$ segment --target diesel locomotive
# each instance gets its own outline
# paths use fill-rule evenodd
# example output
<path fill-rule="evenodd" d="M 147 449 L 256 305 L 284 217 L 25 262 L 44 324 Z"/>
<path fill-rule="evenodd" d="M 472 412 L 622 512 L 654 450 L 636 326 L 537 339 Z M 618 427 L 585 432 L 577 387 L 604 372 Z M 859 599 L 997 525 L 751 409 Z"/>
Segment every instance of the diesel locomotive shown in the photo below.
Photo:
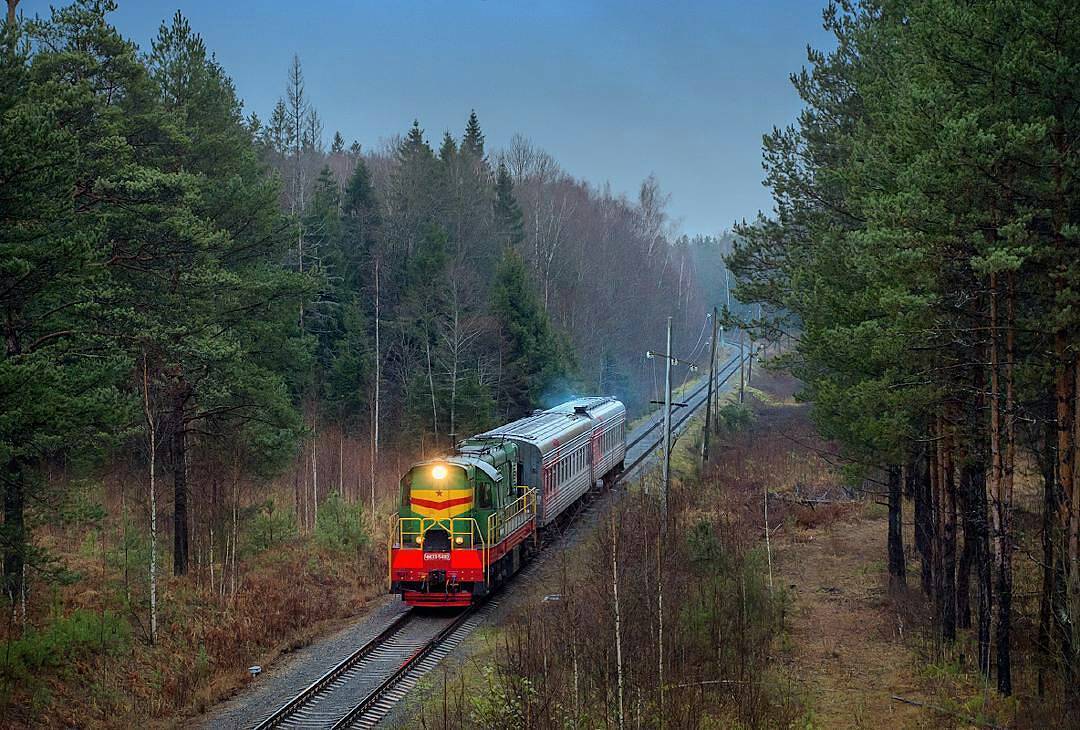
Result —
<path fill-rule="evenodd" d="M 540 533 L 594 486 L 609 482 L 622 470 L 626 449 L 626 408 L 613 397 L 580 397 L 464 440 L 447 456 L 414 464 L 400 481 L 400 504 L 391 535 L 389 550 L 391 592 L 400 593 L 407 604 L 415 606 L 467 606 L 485 596 L 517 571 L 538 547 Z"/>

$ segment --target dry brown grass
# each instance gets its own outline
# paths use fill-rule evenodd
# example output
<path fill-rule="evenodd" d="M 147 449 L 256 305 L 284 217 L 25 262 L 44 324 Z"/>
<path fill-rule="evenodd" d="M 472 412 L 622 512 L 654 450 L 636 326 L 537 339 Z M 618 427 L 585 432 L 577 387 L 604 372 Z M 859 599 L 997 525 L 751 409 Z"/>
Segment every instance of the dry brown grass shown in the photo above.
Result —
<path fill-rule="evenodd" d="M 1015 565 L 1014 682 L 1017 693 L 1013 698 L 1002 698 L 982 681 L 974 667 L 971 631 L 963 630 L 955 646 L 941 646 L 932 627 L 933 606 L 918 589 L 918 557 L 914 550 L 911 503 L 904 504 L 904 539 L 908 557 L 908 590 L 890 594 L 885 560 L 887 511 L 870 497 L 854 503 L 800 504 L 794 496 L 839 499 L 843 494 L 838 472 L 829 465 L 832 448 L 817 437 L 805 409 L 790 398 L 795 382 L 770 373 L 755 383 L 765 397 L 752 399 L 757 418 L 749 431 L 732 438 L 716 469 L 745 493 L 746 508 L 760 511 L 763 488 L 782 498 L 770 504 L 770 522 L 784 520 L 772 533 L 777 583 L 790 592 L 793 607 L 789 615 L 790 638 L 781 656 L 806 705 L 805 723 L 814 727 L 878 727 L 883 724 L 897 728 L 973 727 L 979 724 L 1032 728 L 1064 726 L 1059 710 L 1035 698 L 1035 658 L 1032 642 L 1036 627 L 1039 569 L 1031 556 L 1038 555 L 1041 478 L 1033 458 L 1024 454 L 1017 481 L 1017 523 L 1020 546 Z M 920 708 L 893 700 L 894 694 L 926 705 Z"/>
<path fill-rule="evenodd" d="M 119 563 L 121 530 L 115 517 L 98 524 L 39 530 L 39 541 L 79 576 L 73 584 L 42 586 L 31 595 L 28 618 L 31 627 L 46 627 L 56 618 L 77 611 L 110 611 L 132 626 L 131 639 L 121 653 L 83 652 L 65 666 L 48 667 L 29 680 L 7 685 L 7 700 L 0 708 L 0 727 L 93 727 L 185 726 L 185 718 L 226 697 L 251 680 L 245 669 L 253 664 L 269 665 L 282 653 L 303 645 L 365 611 L 368 602 L 385 591 L 385 524 L 369 525 L 373 536 L 367 547 L 357 554 L 332 553 L 320 548 L 310 534 L 295 537 L 238 560 L 235 594 L 230 577 L 222 591 L 220 562 L 212 591 L 206 566 L 194 567 L 191 575 L 173 579 L 166 556 L 159 560 L 159 642 L 149 645 L 146 566 L 136 556 L 126 570 Z M 8 625 L 5 637 L 18 637 L 19 627 Z"/>

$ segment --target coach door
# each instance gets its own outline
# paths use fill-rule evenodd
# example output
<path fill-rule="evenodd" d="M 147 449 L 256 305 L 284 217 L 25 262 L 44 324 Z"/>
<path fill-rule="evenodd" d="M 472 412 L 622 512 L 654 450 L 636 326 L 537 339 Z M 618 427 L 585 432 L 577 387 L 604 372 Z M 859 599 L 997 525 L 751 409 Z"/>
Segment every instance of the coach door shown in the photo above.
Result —
<path fill-rule="evenodd" d="M 590 482 L 592 486 L 596 486 L 597 482 L 603 475 L 600 470 L 602 466 L 604 454 L 603 447 L 603 426 L 600 421 L 596 421 L 591 436 L 591 444 L 589 464 L 590 474 Z"/>

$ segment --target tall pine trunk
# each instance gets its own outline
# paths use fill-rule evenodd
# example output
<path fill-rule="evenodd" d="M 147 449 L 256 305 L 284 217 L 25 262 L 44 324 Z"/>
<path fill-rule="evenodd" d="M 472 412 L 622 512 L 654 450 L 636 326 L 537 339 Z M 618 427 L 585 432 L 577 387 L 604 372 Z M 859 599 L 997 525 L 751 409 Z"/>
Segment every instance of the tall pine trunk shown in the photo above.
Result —
<path fill-rule="evenodd" d="M 976 538 L 977 591 L 978 601 L 978 624 L 977 637 L 980 673 L 988 677 L 990 668 L 992 608 L 992 558 L 990 548 L 986 474 L 985 468 L 975 467 L 972 471 L 972 496 L 974 500 L 973 515 Z"/>
<path fill-rule="evenodd" d="M 888 494 L 889 508 L 888 531 L 888 566 L 890 578 L 890 590 L 898 590 L 906 587 L 906 576 L 902 529 L 902 488 L 901 471 L 899 466 L 889 466 L 888 471 Z"/>
<path fill-rule="evenodd" d="M 976 560 L 977 540 L 974 524 L 972 484 L 972 475 L 967 463 L 963 462 L 960 472 L 958 499 L 962 522 L 964 541 L 957 568 L 956 591 L 956 605 L 957 627 L 961 629 L 970 629 L 972 624 L 970 598 L 971 569 Z"/>
<path fill-rule="evenodd" d="M 915 542 L 921 561 L 921 589 L 927 597 L 933 596 L 933 515 L 930 474 L 930 464 L 924 450 L 923 455 L 911 461 L 909 471 L 914 482 L 913 486 L 915 519 Z"/>
<path fill-rule="evenodd" d="M 381 378 L 380 320 L 381 313 L 380 290 L 380 261 L 376 257 L 374 265 L 374 282 L 375 286 L 374 307 L 374 332 L 375 336 L 374 379 L 374 393 L 371 430 L 370 487 L 371 508 L 373 519 L 375 514 L 377 467 L 379 456 L 380 392 Z"/>
<path fill-rule="evenodd" d="M 174 396 L 173 411 L 172 457 L 174 491 L 174 510 L 173 514 L 174 542 L 174 575 L 179 576 L 186 574 L 188 567 L 188 522 L 187 499 L 188 495 L 187 480 L 187 452 L 185 414 L 186 394 L 181 392 Z"/>
<path fill-rule="evenodd" d="M 951 429 L 945 429 L 943 420 L 943 436 L 941 454 L 941 463 L 944 516 L 944 529 L 942 539 L 943 558 L 942 563 L 943 578 L 942 583 L 943 592 L 942 601 L 942 635 L 945 641 L 952 642 L 956 637 L 956 578 L 957 508 L 955 474 L 953 463 L 953 437 Z"/>
<path fill-rule="evenodd" d="M 1074 471 L 1074 436 L 1075 402 L 1074 355 L 1071 350 L 1066 331 L 1060 328 L 1055 334 L 1055 387 L 1057 438 L 1057 494 L 1055 536 L 1061 547 L 1055 567 L 1056 577 L 1053 612 L 1057 618 L 1057 633 L 1064 666 L 1069 673 L 1066 678 L 1072 680 L 1071 671 L 1073 666 L 1072 623 L 1069 619 L 1069 585 L 1074 579 L 1073 574 L 1075 570 L 1069 548 L 1069 539 L 1072 529 L 1073 513 L 1072 496 L 1075 476 Z"/>
<path fill-rule="evenodd" d="M 1043 452 L 1040 462 L 1043 484 L 1043 508 L 1041 526 L 1042 552 L 1042 583 L 1040 593 L 1039 624 L 1037 644 L 1040 657 L 1037 681 L 1037 692 L 1041 698 L 1045 692 L 1046 670 L 1054 664 L 1052 629 L 1052 609 L 1056 575 L 1054 541 L 1054 516 L 1057 508 L 1055 457 L 1052 450 L 1055 443 L 1056 430 L 1052 421 L 1046 421 L 1043 441 Z"/>
<path fill-rule="evenodd" d="M 1012 555 L 1013 545 L 1011 534 L 1011 511 L 1015 455 L 1015 430 L 1014 361 L 1015 357 L 1014 298 L 1013 276 L 1009 274 L 1006 292 L 1005 372 L 1004 432 L 1005 442 L 1001 455 L 1002 467 L 996 497 L 997 523 L 997 565 L 998 619 L 995 639 L 997 654 L 997 688 L 1002 695 L 1008 696 L 1012 694 L 1011 660 Z M 991 296 L 995 297 L 997 292 L 992 289 Z"/>
<path fill-rule="evenodd" d="M 25 479 L 22 464 L 15 458 L 10 458 L 7 465 L 7 477 L 4 489 L 3 510 L 4 515 L 3 532 L 3 544 L 4 586 L 14 615 L 23 586 L 26 536 L 24 519 L 25 499 Z"/>
<path fill-rule="evenodd" d="M 143 397 L 144 415 L 147 427 L 149 458 L 150 539 L 149 571 L 150 607 L 150 640 L 152 645 L 157 642 L 158 630 L 157 593 L 157 517 L 156 472 L 157 441 L 156 424 L 150 400 L 148 367 L 144 351 L 143 358 Z"/>
<path fill-rule="evenodd" d="M 943 625 L 945 583 L 944 578 L 944 553 L 943 546 L 944 524 L 944 503 L 940 464 L 941 443 L 938 419 L 936 419 L 931 431 L 931 445 L 928 455 L 934 526 L 932 543 L 933 563 L 933 589 L 935 616 L 939 631 Z"/>

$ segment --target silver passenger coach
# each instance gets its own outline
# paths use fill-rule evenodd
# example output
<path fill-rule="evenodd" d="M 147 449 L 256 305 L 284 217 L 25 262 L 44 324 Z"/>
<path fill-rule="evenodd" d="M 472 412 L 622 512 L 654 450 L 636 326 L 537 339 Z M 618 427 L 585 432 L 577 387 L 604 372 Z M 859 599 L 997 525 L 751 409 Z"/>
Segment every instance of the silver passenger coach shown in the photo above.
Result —
<path fill-rule="evenodd" d="M 523 473 L 519 475 L 519 483 L 535 488 L 538 495 L 538 512 L 541 525 L 547 525 L 600 480 L 609 478 L 621 470 L 625 454 L 626 409 L 620 401 L 612 397 L 584 397 L 575 399 L 476 436 L 469 441 L 493 440 L 510 440 L 519 444 Z"/>

